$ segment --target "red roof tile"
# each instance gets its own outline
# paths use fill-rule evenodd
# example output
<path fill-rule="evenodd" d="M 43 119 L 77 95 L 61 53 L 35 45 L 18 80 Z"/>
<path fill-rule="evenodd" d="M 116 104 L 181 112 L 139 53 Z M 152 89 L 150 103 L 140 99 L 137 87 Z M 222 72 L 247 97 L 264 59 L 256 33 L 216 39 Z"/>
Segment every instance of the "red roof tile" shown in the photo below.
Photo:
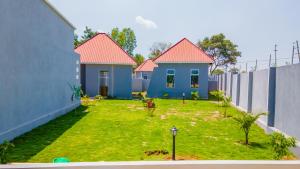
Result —
<path fill-rule="evenodd" d="M 159 66 L 157 65 L 150 59 L 149 59 L 145 61 L 139 66 L 135 69 L 135 72 L 149 71 L 153 71 L 154 68 Z"/>
<path fill-rule="evenodd" d="M 166 51 L 156 58 L 154 60 L 155 63 L 212 63 L 213 61 L 211 57 L 205 53 L 202 49 L 198 47 L 190 41 L 187 39 L 185 38 L 183 39 L 171 47 Z"/>
<path fill-rule="evenodd" d="M 100 33 L 95 36 L 81 45 L 76 48 L 75 51 L 76 52 L 80 55 L 80 59 L 81 63 L 86 64 L 113 64 L 132 65 L 136 65 L 136 63 L 132 57 L 127 54 L 124 50 L 105 33 Z"/>

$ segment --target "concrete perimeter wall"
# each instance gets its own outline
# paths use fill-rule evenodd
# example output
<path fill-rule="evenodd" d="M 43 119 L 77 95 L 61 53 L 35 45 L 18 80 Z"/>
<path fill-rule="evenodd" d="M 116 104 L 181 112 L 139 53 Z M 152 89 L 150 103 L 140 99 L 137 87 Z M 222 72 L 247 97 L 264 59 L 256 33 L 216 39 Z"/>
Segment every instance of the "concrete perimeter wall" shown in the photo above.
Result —
<path fill-rule="evenodd" d="M 268 102 L 269 84 L 269 69 L 264 69 L 266 70 L 262 70 L 253 72 L 253 79 L 252 98 L 252 108 L 251 106 L 252 113 L 257 114 L 257 113 L 268 112 Z M 267 124 L 267 116 L 261 116 L 260 119 L 266 126 Z"/>
<path fill-rule="evenodd" d="M 249 80 L 249 73 L 244 73 L 240 74 L 240 89 L 239 104 L 239 108 L 240 106 L 243 110 L 247 111 L 248 109 L 248 104 L 249 106 L 248 100 Z"/>
<path fill-rule="evenodd" d="M 276 87 L 275 110 L 275 121 L 274 123 L 276 128 L 290 135 L 295 136 L 300 140 L 300 124 L 299 126 L 300 118 L 300 64 L 296 64 L 298 65 L 293 65 L 280 67 L 276 69 Z"/>
<path fill-rule="evenodd" d="M 72 92 L 70 85 L 74 85 L 79 86 L 79 56 L 74 53 L 73 40 L 73 29 L 48 6 L 44 1 L 38 0 L 28 0 L 24 1 L 10 0 L 0 0 L 0 19 L 1 23 L 0 34 L 1 39 L 0 44 L 0 139 L 0 143 L 4 140 L 10 140 L 71 110 L 80 104 L 79 100 L 71 100 Z"/>
<path fill-rule="evenodd" d="M 229 80 L 231 74 L 219 75 L 219 78 L 227 77 L 224 85 L 224 81 L 220 80 L 218 85 L 220 90 L 226 91 L 226 96 L 232 96 L 232 103 L 245 111 L 255 114 L 264 112 L 269 114 L 265 116 L 262 116 L 259 120 L 264 127 L 274 127 L 280 131 L 288 135 L 293 136 L 300 140 L 300 129 L 299 125 L 300 117 L 300 64 L 295 64 L 275 68 L 275 67 L 268 69 L 251 72 L 232 76 L 232 80 Z M 224 89 L 223 86 L 227 86 Z M 227 91 L 231 89 L 231 92 Z"/>

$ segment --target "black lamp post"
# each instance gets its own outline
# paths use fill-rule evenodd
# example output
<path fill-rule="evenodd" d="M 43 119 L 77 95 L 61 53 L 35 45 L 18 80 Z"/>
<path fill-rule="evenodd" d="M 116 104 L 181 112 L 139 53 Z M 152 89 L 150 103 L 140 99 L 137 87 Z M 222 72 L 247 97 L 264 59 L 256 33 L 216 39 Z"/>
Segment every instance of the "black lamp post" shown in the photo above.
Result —
<path fill-rule="evenodd" d="M 172 160 L 175 160 L 175 137 L 177 133 L 178 129 L 174 126 L 171 130 L 173 138 L 173 147 L 172 156 Z"/>
<path fill-rule="evenodd" d="M 185 93 L 183 92 L 182 94 L 183 104 L 185 104 Z"/>

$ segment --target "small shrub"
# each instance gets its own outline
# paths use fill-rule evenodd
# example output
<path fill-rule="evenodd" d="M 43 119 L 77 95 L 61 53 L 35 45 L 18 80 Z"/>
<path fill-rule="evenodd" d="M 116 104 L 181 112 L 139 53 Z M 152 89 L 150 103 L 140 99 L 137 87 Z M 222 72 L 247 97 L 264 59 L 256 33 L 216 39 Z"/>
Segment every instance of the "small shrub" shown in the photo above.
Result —
<path fill-rule="evenodd" d="M 103 100 L 103 96 L 99 95 L 97 95 L 93 98 L 96 100 Z"/>
<path fill-rule="evenodd" d="M 249 143 L 249 134 L 251 127 L 255 122 L 261 115 L 266 115 L 266 113 L 261 113 L 256 115 L 248 114 L 250 113 L 241 112 L 242 114 L 242 116 L 234 117 L 233 119 L 239 123 L 240 127 L 244 132 L 245 136 L 245 144 L 248 145 Z"/>
<path fill-rule="evenodd" d="M 192 100 L 198 100 L 199 99 L 199 95 L 198 91 L 193 91 L 192 90 L 191 95 Z"/>
<path fill-rule="evenodd" d="M 7 153 L 10 148 L 14 147 L 15 146 L 11 143 L 7 141 L 5 141 L 1 144 L 0 145 L 0 164 L 6 164 L 7 162 Z"/>
<path fill-rule="evenodd" d="M 271 134 L 271 141 L 270 143 L 275 153 L 275 159 L 279 160 L 286 156 L 290 155 L 289 148 L 291 147 L 295 147 L 296 145 L 296 139 L 292 137 L 288 138 L 283 135 L 282 133 L 274 132 L 275 133 Z"/>
<path fill-rule="evenodd" d="M 168 99 L 169 97 L 169 95 L 166 91 L 165 93 L 164 91 L 163 96 L 164 99 Z"/>
<path fill-rule="evenodd" d="M 216 99 L 217 99 L 218 103 L 218 105 L 220 101 L 223 100 L 224 96 L 224 92 L 220 90 L 213 90 L 215 91 L 211 91 L 210 94 L 212 96 Z"/>
<path fill-rule="evenodd" d="M 224 115 L 225 119 L 227 116 L 227 112 L 228 106 L 229 108 L 232 100 L 231 97 L 223 97 L 222 106 L 223 104 L 224 110 Z"/>

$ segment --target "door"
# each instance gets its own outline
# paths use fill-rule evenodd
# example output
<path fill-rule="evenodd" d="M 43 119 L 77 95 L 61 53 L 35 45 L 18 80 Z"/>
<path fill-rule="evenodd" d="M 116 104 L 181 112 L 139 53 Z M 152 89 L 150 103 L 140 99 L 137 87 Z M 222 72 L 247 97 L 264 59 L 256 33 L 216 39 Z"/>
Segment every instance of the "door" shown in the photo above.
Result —
<path fill-rule="evenodd" d="M 102 96 L 108 96 L 109 82 L 109 72 L 107 71 L 100 71 L 99 80 L 100 81 L 99 86 L 99 94 Z"/>

